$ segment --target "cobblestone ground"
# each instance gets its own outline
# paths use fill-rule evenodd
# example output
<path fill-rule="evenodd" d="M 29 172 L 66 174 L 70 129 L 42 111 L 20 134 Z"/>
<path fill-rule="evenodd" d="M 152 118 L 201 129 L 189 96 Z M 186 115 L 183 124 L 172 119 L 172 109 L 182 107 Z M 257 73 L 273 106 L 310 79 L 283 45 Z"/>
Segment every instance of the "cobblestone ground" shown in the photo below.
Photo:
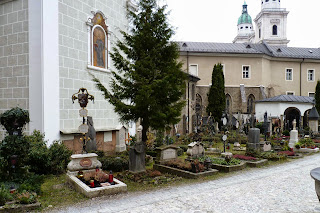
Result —
<path fill-rule="evenodd" d="M 175 213 L 179 212 L 190 213 L 210 212 L 211 213 L 237 213 L 252 212 L 256 213 L 261 212 L 280 212 L 301 213 L 320 212 L 320 204 L 317 198 L 314 187 L 314 181 L 310 175 L 310 171 L 315 168 L 320 166 L 320 153 L 273 167 L 252 169 L 248 171 L 244 171 L 238 172 L 228 177 L 203 183 L 177 187 L 173 187 L 150 192 L 131 193 L 109 197 L 98 198 L 81 204 L 58 210 L 52 212 L 69 212 L 76 213 L 81 212 L 86 213 L 90 212 L 109 213 L 147 213 L 156 212 Z"/>

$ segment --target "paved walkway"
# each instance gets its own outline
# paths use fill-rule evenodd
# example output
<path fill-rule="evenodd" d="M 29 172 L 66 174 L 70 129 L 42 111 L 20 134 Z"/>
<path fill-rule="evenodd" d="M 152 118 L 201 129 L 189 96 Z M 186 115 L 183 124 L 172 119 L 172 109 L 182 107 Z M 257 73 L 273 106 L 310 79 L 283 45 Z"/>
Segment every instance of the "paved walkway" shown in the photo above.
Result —
<path fill-rule="evenodd" d="M 203 183 L 177 187 L 173 187 L 151 192 L 144 192 L 123 194 L 110 197 L 97 198 L 93 200 L 61 210 L 56 210 L 53 212 L 84 213 L 94 212 L 103 213 L 149 213 L 154 212 L 177 213 L 198 213 L 202 212 L 219 213 L 240 213 L 251 212 L 255 213 L 262 212 L 268 213 L 273 212 L 303 213 L 320 212 L 320 204 L 317 198 L 314 187 L 314 181 L 310 176 L 310 172 L 313 168 L 320 167 L 320 154 L 306 157 L 287 163 L 272 167 L 252 169 L 248 171 L 244 171 L 238 172 L 228 177 Z"/>

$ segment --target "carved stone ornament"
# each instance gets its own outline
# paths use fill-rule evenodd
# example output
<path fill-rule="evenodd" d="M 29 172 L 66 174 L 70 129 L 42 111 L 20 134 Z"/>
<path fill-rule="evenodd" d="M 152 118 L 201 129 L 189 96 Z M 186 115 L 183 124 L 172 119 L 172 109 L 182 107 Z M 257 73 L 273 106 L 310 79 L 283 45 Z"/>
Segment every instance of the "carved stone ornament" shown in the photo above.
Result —
<path fill-rule="evenodd" d="M 85 158 L 81 160 L 80 163 L 81 166 L 86 168 L 91 166 L 92 165 L 92 161 L 88 158 Z"/>
<path fill-rule="evenodd" d="M 79 112 L 80 117 L 87 117 L 88 113 L 88 110 L 86 109 L 80 109 Z"/>
<path fill-rule="evenodd" d="M 86 134 L 88 132 L 89 128 L 87 124 L 81 124 L 79 127 L 79 132 L 83 134 Z"/>

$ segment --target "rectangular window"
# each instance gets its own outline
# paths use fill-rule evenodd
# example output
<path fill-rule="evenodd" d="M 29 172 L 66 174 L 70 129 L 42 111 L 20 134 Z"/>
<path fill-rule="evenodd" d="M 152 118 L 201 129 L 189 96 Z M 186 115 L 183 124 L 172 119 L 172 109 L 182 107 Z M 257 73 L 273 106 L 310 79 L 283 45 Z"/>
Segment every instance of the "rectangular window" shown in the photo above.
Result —
<path fill-rule="evenodd" d="M 314 92 L 310 92 L 309 91 L 308 96 L 314 98 L 315 97 L 315 93 Z"/>
<path fill-rule="evenodd" d="M 193 75 L 194 76 L 198 76 L 198 65 L 196 64 L 191 64 L 193 65 L 189 65 L 189 74 Z"/>
<path fill-rule="evenodd" d="M 308 81 L 314 81 L 314 70 L 308 70 Z"/>
<path fill-rule="evenodd" d="M 291 91 L 287 91 L 286 94 L 289 95 L 294 95 L 294 92 Z"/>
<path fill-rule="evenodd" d="M 293 70 L 291 68 L 287 68 L 286 71 L 286 80 L 288 81 L 292 81 L 293 79 Z"/>
<path fill-rule="evenodd" d="M 250 77 L 250 66 L 244 65 L 246 66 L 242 66 L 242 78 L 245 79 L 249 79 Z"/>

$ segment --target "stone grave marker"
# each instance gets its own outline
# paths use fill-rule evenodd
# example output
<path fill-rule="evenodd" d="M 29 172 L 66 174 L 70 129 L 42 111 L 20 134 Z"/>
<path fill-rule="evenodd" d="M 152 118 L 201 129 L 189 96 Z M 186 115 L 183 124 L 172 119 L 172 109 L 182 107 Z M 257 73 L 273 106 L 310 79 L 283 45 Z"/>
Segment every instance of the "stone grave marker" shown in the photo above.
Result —
<path fill-rule="evenodd" d="M 156 148 L 157 153 L 156 162 L 157 163 L 163 164 L 164 162 L 172 160 L 177 159 L 178 155 L 177 154 L 178 147 L 177 147 L 173 145 L 168 145 L 170 146 L 163 146 Z"/>
<path fill-rule="evenodd" d="M 204 155 L 204 147 L 202 143 L 200 142 L 193 142 L 189 144 L 188 147 L 187 154 L 190 156 L 199 156 Z"/>
<path fill-rule="evenodd" d="M 253 149 L 259 151 L 260 151 L 260 129 L 258 128 L 251 128 L 249 131 L 248 138 L 247 149 Z"/>
<path fill-rule="evenodd" d="M 137 141 L 134 145 L 130 147 L 129 154 L 129 171 L 133 173 L 137 173 L 144 172 L 146 171 L 145 166 L 145 146 L 142 141 L 142 131 L 143 127 L 140 125 L 137 130 Z"/>
<path fill-rule="evenodd" d="M 94 127 L 93 120 L 91 116 L 87 116 L 88 133 L 87 131 L 88 140 L 86 146 L 86 151 L 88 152 L 92 151 L 96 151 L 97 150 L 96 137 L 96 132 Z"/>
<path fill-rule="evenodd" d="M 294 119 L 293 122 L 293 130 L 290 131 L 290 138 L 288 146 L 291 148 L 294 148 L 295 143 L 299 142 L 298 141 L 298 130 L 296 130 L 296 119 Z"/>
<path fill-rule="evenodd" d="M 268 152 L 266 151 L 271 151 L 272 149 L 271 142 L 267 141 L 265 141 L 263 145 L 263 150 L 261 151 Z"/>

